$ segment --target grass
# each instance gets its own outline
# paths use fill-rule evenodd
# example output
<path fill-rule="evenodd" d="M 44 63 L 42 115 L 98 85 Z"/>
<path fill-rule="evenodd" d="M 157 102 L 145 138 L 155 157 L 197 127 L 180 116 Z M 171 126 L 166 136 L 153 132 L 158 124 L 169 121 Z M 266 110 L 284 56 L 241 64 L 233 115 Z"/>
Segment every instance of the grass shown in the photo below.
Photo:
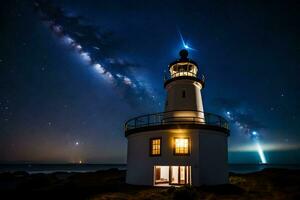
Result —
<path fill-rule="evenodd" d="M 274 169 L 266 169 L 260 172 L 245 174 L 230 174 L 230 183 L 225 185 L 193 187 L 164 187 L 134 186 L 125 184 L 125 171 L 120 171 L 112 168 L 112 170 L 84 173 L 63 173 L 41 174 L 34 174 L 30 175 L 25 172 L 5 173 L 0 174 L 0 198 L 5 200 L 4 195 L 8 199 L 88 199 L 94 200 L 115 199 L 144 199 L 173 200 L 183 199 L 187 200 L 192 199 L 208 199 L 206 200 L 220 199 L 300 199 L 300 170 Z"/>

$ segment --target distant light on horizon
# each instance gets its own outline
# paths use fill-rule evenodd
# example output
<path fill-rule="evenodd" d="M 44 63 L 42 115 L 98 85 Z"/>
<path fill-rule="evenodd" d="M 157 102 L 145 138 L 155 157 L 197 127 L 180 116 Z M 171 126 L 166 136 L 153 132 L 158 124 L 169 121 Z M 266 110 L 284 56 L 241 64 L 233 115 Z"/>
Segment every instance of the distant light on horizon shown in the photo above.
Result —
<path fill-rule="evenodd" d="M 269 143 L 263 143 L 263 150 L 266 151 L 270 152 L 283 151 L 290 151 L 299 150 L 300 148 L 300 143 L 284 143 L 280 142 L 280 143 L 271 142 Z M 242 144 L 230 147 L 229 150 L 231 152 L 257 152 L 257 148 L 256 143 L 251 143 L 246 144 Z"/>

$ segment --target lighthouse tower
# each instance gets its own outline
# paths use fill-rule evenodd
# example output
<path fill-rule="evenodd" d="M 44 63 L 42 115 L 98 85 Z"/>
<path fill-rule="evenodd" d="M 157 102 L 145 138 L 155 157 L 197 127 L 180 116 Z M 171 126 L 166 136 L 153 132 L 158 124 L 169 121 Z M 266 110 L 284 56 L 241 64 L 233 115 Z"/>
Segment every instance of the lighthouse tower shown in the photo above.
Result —
<path fill-rule="evenodd" d="M 197 63 L 190 59 L 188 59 L 188 51 L 184 49 L 180 51 L 180 59 L 177 60 L 171 63 L 169 66 L 170 79 L 166 81 L 164 85 L 167 91 L 167 97 L 165 107 L 165 111 L 182 110 L 186 110 L 203 111 L 203 106 L 201 94 L 201 90 L 204 86 L 204 81 L 199 79 L 198 78 L 198 67 Z"/>
<path fill-rule="evenodd" d="M 204 184 L 209 185 L 223 184 L 228 182 L 228 172 L 227 155 L 228 151 L 227 138 L 229 135 L 229 129 L 227 121 L 223 117 L 213 114 L 204 112 L 201 91 L 204 86 L 204 77 L 199 75 L 199 69 L 196 62 L 188 58 L 188 50 L 181 50 L 179 54 L 180 58 L 170 64 L 168 68 L 169 72 L 165 78 L 164 84 L 167 94 L 164 112 L 145 115 L 136 117 L 127 121 L 125 125 L 125 135 L 128 140 L 127 163 L 127 170 L 126 181 L 128 184 L 161 186 L 182 185 L 192 185 L 199 186 Z"/>
<path fill-rule="evenodd" d="M 204 86 L 204 75 L 201 80 L 198 77 L 198 66 L 196 62 L 188 58 L 188 51 L 184 49 L 179 52 L 180 57 L 181 58 L 169 64 L 169 73 L 167 76 L 168 78 L 165 77 L 165 81 L 164 86 L 167 92 L 167 98 L 165 104 L 165 108 L 166 116 L 171 117 L 182 117 L 181 120 L 188 121 L 192 120 L 196 120 L 200 122 L 204 122 L 203 105 L 201 94 L 201 90 Z M 174 112 L 167 112 L 172 111 Z"/>

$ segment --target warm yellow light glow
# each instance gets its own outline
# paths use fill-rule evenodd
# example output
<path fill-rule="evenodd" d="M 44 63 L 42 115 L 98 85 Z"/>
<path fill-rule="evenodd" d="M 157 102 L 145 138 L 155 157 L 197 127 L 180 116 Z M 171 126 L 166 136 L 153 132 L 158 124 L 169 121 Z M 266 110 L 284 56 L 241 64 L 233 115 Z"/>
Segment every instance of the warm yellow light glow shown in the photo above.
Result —
<path fill-rule="evenodd" d="M 172 113 L 174 117 L 196 117 L 198 114 L 198 112 L 192 111 L 176 111 Z"/>
<path fill-rule="evenodd" d="M 184 134 L 188 131 L 186 129 L 182 129 L 178 128 L 179 129 L 172 129 L 168 131 L 171 133 L 181 134 L 180 135 L 180 137 L 186 135 Z"/>
<path fill-rule="evenodd" d="M 189 139 L 187 138 L 175 138 L 175 154 L 189 154 Z"/>
<path fill-rule="evenodd" d="M 197 67 L 193 63 L 187 62 L 180 62 L 171 66 L 169 70 L 172 78 L 180 76 L 191 76 L 196 77 L 198 71 Z"/>
<path fill-rule="evenodd" d="M 176 184 L 181 184 L 179 185 L 186 184 L 191 184 L 191 166 L 154 166 L 154 185 L 158 185 L 163 184 L 167 185 Z"/>
<path fill-rule="evenodd" d="M 161 139 L 159 138 L 157 139 L 152 139 L 151 142 L 151 155 L 160 155 L 161 153 Z"/>

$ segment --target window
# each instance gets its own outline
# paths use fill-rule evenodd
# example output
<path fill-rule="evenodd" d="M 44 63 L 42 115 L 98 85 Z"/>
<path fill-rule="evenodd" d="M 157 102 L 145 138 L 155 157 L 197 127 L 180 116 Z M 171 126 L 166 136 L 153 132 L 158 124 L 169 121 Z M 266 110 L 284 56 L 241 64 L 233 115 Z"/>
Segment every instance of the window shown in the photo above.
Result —
<path fill-rule="evenodd" d="M 184 89 L 182 92 L 182 98 L 185 98 L 186 96 L 186 91 Z"/>
<path fill-rule="evenodd" d="M 175 138 L 174 141 L 174 154 L 177 155 L 189 155 L 190 153 L 190 142 L 189 138 Z"/>
<path fill-rule="evenodd" d="M 150 140 L 150 155 L 153 156 L 160 156 L 161 154 L 161 138 L 153 138 L 151 139 Z"/>

